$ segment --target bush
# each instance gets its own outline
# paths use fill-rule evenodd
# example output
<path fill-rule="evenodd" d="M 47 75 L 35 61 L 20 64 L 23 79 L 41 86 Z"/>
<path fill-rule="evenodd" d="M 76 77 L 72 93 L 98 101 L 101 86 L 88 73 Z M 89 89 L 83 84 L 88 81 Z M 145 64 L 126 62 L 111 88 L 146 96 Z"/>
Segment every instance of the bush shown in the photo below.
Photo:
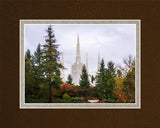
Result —
<path fill-rule="evenodd" d="M 84 97 L 84 99 L 87 103 L 88 101 L 89 100 L 97 100 L 97 97 L 93 97 L 87 96 L 88 97 Z"/>
<path fill-rule="evenodd" d="M 38 99 L 30 98 L 26 98 L 25 101 L 25 103 L 47 103 L 45 99 Z"/>
<path fill-rule="evenodd" d="M 104 100 L 99 100 L 98 103 L 104 103 Z"/>
<path fill-rule="evenodd" d="M 72 103 L 84 103 L 86 101 L 81 97 L 72 97 L 71 100 Z"/>
<path fill-rule="evenodd" d="M 63 100 L 66 101 L 70 101 L 71 99 L 71 98 L 66 92 L 63 96 Z"/>
<path fill-rule="evenodd" d="M 116 103 L 116 100 L 114 99 L 104 99 L 104 101 L 103 99 L 104 103 Z"/>
<path fill-rule="evenodd" d="M 70 101 L 66 101 L 62 99 L 54 99 L 53 98 L 52 103 L 70 103 Z"/>

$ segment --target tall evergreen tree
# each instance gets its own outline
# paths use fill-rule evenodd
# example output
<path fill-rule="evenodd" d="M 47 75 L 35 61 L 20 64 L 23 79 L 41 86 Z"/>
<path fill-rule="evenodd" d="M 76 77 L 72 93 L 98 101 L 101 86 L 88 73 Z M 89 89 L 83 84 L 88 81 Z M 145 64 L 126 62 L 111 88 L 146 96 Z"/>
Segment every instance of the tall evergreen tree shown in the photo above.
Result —
<path fill-rule="evenodd" d="M 72 77 L 69 73 L 67 80 L 67 82 L 65 83 L 73 85 Z"/>
<path fill-rule="evenodd" d="M 35 83 L 34 75 L 33 66 L 31 63 L 33 62 L 32 56 L 29 49 L 26 51 L 25 58 L 25 95 L 26 101 L 24 102 L 29 102 L 27 101 L 30 96 L 32 95 L 37 96 L 38 94 L 39 88 Z"/>
<path fill-rule="evenodd" d="M 40 82 L 38 81 L 41 80 L 44 78 L 43 73 L 42 67 L 43 69 L 42 64 L 42 52 L 40 44 L 39 43 L 35 52 L 34 51 L 34 56 L 33 56 L 35 64 L 34 71 L 35 69 L 35 77 L 36 81 Z"/>
<path fill-rule="evenodd" d="M 105 97 L 108 98 L 113 98 L 113 94 L 111 93 L 113 93 L 113 89 L 115 84 L 115 80 L 116 74 L 115 72 L 116 70 L 114 66 L 114 64 L 111 60 L 110 62 L 108 62 L 106 71 L 105 72 Z"/>
<path fill-rule="evenodd" d="M 32 57 L 30 50 L 28 48 L 25 54 L 26 57 L 30 60 L 31 60 L 31 55 Z"/>
<path fill-rule="evenodd" d="M 62 68 L 63 67 L 60 62 L 60 56 L 59 58 L 60 52 L 58 50 L 58 46 L 56 42 L 55 35 L 53 32 L 52 26 L 50 25 L 47 30 L 46 29 L 47 35 L 45 41 L 46 42 L 44 46 L 43 44 L 43 64 L 42 62 L 43 66 L 44 72 L 47 82 L 48 80 L 49 89 L 49 93 L 48 102 L 51 103 L 52 101 L 52 97 L 51 86 L 53 85 L 55 86 L 59 86 L 62 82 L 60 76 L 60 68 Z"/>
<path fill-rule="evenodd" d="M 111 62 L 108 62 L 107 67 L 106 69 L 105 66 L 103 58 L 101 62 L 100 66 L 101 64 L 99 71 L 97 72 L 96 79 L 96 88 L 99 98 L 103 99 L 108 98 L 112 98 L 112 93 L 115 82 L 114 79 L 116 77 L 114 64 L 111 60 Z"/>
<path fill-rule="evenodd" d="M 38 65 L 39 66 L 42 62 L 42 54 L 41 45 L 39 43 L 36 50 L 34 53 L 34 58 L 36 65 Z"/>
<path fill-rule="evenodd" d="M 95 80 L 94 76 L 92 74 L 91 79 L 92 84 Z"/>
<path fill-rule="evenodd" d="M 97 71 L 96 80 L 96 88 L 99 98 L 102 98 L 103 99 L 105 95 L 105 89 L 104 91 L 105 83 L 105 78 L 106 80 L 105 75 L 105 67 L 104 60 L 102 59 L 100 64 L 100 68 L 98 72 Z"/>
<path fill-rule="evenodd" d="M 85 64 L 84 66 L 83 64 L 82 71 L 80 82 L 80 87 L 84 89 L 87 88 L 91 87 L 90 86 L 90 85 L 87 72 Z"/>
<path fill-rule="evenodd" d="M 32 54 L 31 56 L 31 53 L 29 49 L 28 48 L 25 54 L 25 55 L 28 59 L 30 62 L 31 67 L 34 68 L 34 58 Z M 34 71 L 33 70 L 33 72 L 34 72 Z"/>

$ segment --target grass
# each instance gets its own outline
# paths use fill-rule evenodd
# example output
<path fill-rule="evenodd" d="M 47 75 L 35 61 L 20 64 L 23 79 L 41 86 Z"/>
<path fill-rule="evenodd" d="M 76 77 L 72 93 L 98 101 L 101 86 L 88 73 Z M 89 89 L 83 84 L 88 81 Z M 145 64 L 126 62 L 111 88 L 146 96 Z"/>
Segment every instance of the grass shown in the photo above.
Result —
<path fill-rule="evenodd" d="M 47 103 L 46 99 L 39 99 L 27 98 L 25 101 L 25 103 Z"/>
<path fill-rule="evenodd" d="M 52 99 L 52 103 L 85 103 L 85 101 L 80 100 L 76 98 L 75 100 L 73 97 L 73 99 L 66 101 L 62 99 Z M 47 100 L 45 99 L 39 99 L 31 98 L 27 98 L 25 101 L 25 103 L 47 103 Z"/>

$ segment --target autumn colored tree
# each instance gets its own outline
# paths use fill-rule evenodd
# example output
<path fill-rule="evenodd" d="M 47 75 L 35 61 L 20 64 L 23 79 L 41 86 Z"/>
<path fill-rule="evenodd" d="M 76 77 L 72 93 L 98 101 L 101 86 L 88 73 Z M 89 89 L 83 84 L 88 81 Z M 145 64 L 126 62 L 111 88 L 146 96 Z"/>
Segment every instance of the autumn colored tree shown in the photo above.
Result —
<path fill-rule="evenodd" d="M 77 97 L 81 95 L 79 95 L 80 87 L 78 86 L 72 85 L 71 89 L 69 94 L 73 97 Z"/>
<path fill-rule="evenodd" d="M 117 71 L 117 77 L 120 78 L 122 77 L 122 72 L 119 68 Z"/>
<path fill-rule="evenodd" d="M 70 93 L 72 88 L 72 85 L 68 84 L 65 84 L 65 83 L 61 85 L 61 90 L 62 94 L 66 93 Z"/>
<path fill-rule="evenodd" d="M 42 50 L 43 57 L 42 55 L 43 63 L 42 61 L 43 69 L 46 81 L 48 82 L 49 89 L 49 93 L 48 102 L 51 103 L 52 101 L 52 94 L 51 87 L 52 85 L 56 86 L 60 86 L 60 85 L 62 82 L 60 76 L 60 70 L 62 67 L 62 66 L 59 59 L 60 59 L 59 54 L 60 56 L 60 52 L 58 50 L 58 46 L 56 42 L 55 35 L 54 33 L 51 25 L 50 24 L 47 30 L 46 29 L 47 35 L 45 40 L 45 44 L 43 46 L 43 52 Z"/>
<path fill-rule="evenodd" d="M 127 102 L 133 102 L 134 104 L 135 100 L 135 59 L 131 59 L 134 57 L 129 56 L 127 60 L 125 62 L 127 63 L 125 63 L 128 68 L 128 71 L 126 76 L 125 76 L 123 84 L 124 84 L 124 88 L 125 94 L 127 97 Z"/>
<path fill-rule="evenodd" d="M 113 93 L 117 100 L 117 102 L 126 102 L 127 95 L 126 97 L 125 93 L 123 89 L 124 89 L 123 79 L 125 79 L 121 76 L 117 75 L 118 76 L 120 77 L 116 77 L 115 80 L 115 87 L 114 85 Z"/>
<path fill-rule="evenodd" d="M 84 89 L 85 88 L 89 88 L 90 86 L 89 79 L 88 78 L 88 74 L 86 68 L 85 64 L 84 66 L 83 64 L 82 71 L 82 72 L 79 84 L 80 84 L 80 87 Z"/>

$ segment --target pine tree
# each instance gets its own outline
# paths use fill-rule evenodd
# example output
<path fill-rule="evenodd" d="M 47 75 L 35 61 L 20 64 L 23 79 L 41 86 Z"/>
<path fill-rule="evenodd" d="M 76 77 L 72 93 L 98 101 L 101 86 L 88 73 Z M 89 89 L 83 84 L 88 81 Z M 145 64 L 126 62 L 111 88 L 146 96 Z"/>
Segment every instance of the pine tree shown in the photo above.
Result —
<path fill-rule="evenodd" d="M 34 57 L 33 55 L 35 65 L 34 70 L 35 77 L 36 81 L 40 82 L 38 81 L 41 80 L 44 78 L 43 73 L 42 67 L 43 69 L 42 64 L 42 51 L 39 43 L 35 52 L 34 53 Z"/>
<path fill-rule="evenodd" d="M 42 65 L 43 63 L 43 68 L 45 76 L 49 86 L 49 93 L 48 102 L 51 103 L 52 101 L 52 96 L 51 87 L 52 85 L 57 86 L 59 86 L 62 82 L 60 76 L 60 70 L 63 66 L 61 64 L 59 58 L 60 60 L 59 54 L 60 56 L 60 52 L 58 50 L 58 45 L 56 44 L 55 33 L 54 35 L 53 31 L 51 24 L 46 31 L 47 33 L 46 39 L 45 40 L 46 44 L 44 45 L 43 46 L 43 61 Z"/>
<path fill-rule="evenodd" d="M 67 82 L 65 83 L 72 85 L 73 85 L 73 83 L 71 75 L 69 73 L 67 80 Z"/>
<path fill-rule="evenodd" d="M 108 62 L 106 71 L 105 72 L 105 84 L 106 82 L 105 86 L 104 91 L 105 89 L 105 97 L 107 98 L 111 98 L 109 99 L 113 98 L 113 94 L 111 93 L 113 93 L 113 89 L 115 84 L 115 77 L 116 77 L 114 64 L 111 60 L 110 62 Z"/>
<path fill-rule="evenodd" d="M 30 61 L 30 65 L 32 68 L 34 70 L 34 58 L 32 54 L 31 56 L 31 53 L 29 49 L 28 48 L 25 54 L 25 55 L 28 59 Z M 34 71 L 33 71 L 33 72 L 34 72 Z"/>
<path fill-rule="evenodd" d="M 92 84 L 95 80 L 94 76 L 92 74 L 91 79 Z"/>
<path fill-rule="evenodd" d="M 36 85 L 34 77 L 33 64 L 32 65 L 33 61 L 32 56 L 30 51 L 29 48 L 26 52 L 25 57 L 25 95 L 26 101 L 24 102 L 27 102 L 27 100 L 31 94 L 32 95 L 36 96 L 38 95 L 39 87 Z"/>
<path fill-rule="evenodd" d="M 87 72 L 85 64 L 84 66 L 83 64 L 82 71 L 80 82 L 80 87 L 84 89 L 87 88 L 91 87 L 90 86 L 90 85 Z"/>
<path fill-rule="evenodd" d="M 39 43 L 36 50 L 34 53 L 34 58 L 36 65 L 38 65 L 39 66 L 42 62 L 42 54 L 41 45 Z"/>
<path fill-rule="evenodd" d="M 32 57 L 30 50 L 28 48 L 25 54 L 26 57 L 30 60 L 31 60 L 31 55 Z"/>
<path fill-rule="evenodd" d="M 105 82 L 105 67 L 104 60 L 102 59 L 100 64 L 100 68 L 98 72 L 97 71 L 96 80 L 96 88 L 99 98 L 103 99 L 105 95 L 105 91 L 104 88 L 106 83 Z"/>
<path fill-rule="evenodd" d="M 32 94 L 33 90 L 32 88 L 34 81 L 34 79 L 32 71 L 31 63 L 30 59 L 31 57 L 29 48 L 26 52 L 25 57 L 25 96 L 27 100 L 27 96 Z"/>

